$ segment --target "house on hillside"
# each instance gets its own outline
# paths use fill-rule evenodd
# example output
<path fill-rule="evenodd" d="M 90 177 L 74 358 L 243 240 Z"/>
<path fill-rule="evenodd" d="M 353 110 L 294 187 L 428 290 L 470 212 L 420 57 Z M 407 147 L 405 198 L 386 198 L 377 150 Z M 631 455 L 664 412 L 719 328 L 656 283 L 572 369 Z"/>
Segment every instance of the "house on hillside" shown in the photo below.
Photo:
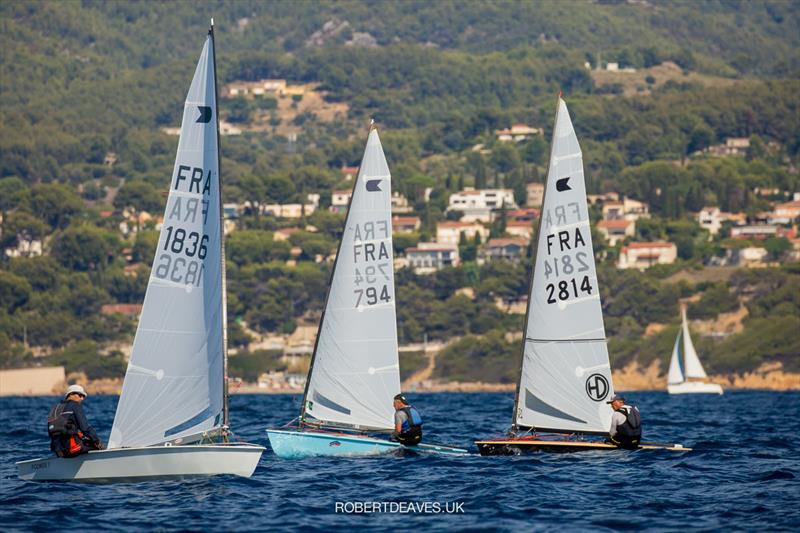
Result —
<path fill-rule="evenodd" d="M 635 268 L 643 270 L 657 264 L 672 264 L 677 258 L 677 249 L 674 243 L 660 241 L 655 242 L 636 242 L 630 243 L 621 249 L 617 267 L 621 269 Z"/>
<path fill-rule="evenodd" d="M 494 219 L 493 211 L 502 208 L 517 209 L 512 189 L 482 189 L 478 190 L 469 187 L 458 193 L 450 195 L 447 211 L 459 211 L 463 213 L 462 222 L 483 222 L 490 223 Z"/>
<path fill-rule="evenodd" d="M 489 240 L 487 244 L 481 249 L 481 258 L 485 261 L 507 260 L 516 262 L 525 257 L 529 241 L 518 238 L 495 238 Z"/>
<path fill-rule="evenodd" d="M 418 231 L 421 226 L 421 221 L 419 217 L 415 216 L 392 216 L 392 231 L 395 233 L 412 233 Z"/>
<path fill-rule="evenodd" d="M 597 227 L 598 232 L 604 236 L 611 246 L 615 246 L 620 241 L 635 235 L 635 220 L 619 219 L 613 219 L 611 220 L 602 220 L 598 222 Z"/>
<path fill-rule="evenodd" d="M 527 242 L 531 241 L 534 229 L 534 222 L 522 220 L 510 220 L 506 222 L 506 233 L 516 238 L 525 240 Z"/>
<path fill-rule="evenodd" d="M 785 224 L 791 224 L 800 217 L 800 201 L 791 201 L 783 203 L 776 204 L 771 215 L 770 220 L 772 223 Z"/>
<path fill-rule="evenodd" d="M 342 177 L 347 181 L 351 181 L 356 178 L 360 167 L 353 167 L 343 166 L 341 170 Z"/>
<path fill-rule="evenodd" d="M 408 264 L 417 274 L 428 274 L 444 268 L 459 265 L 459 254 L 457 245 L 436 243 L 420 243 L 415 247 L 407 248 L 405 251 Z"/>
<path fill-rule="evenodd" d="M 648 218 L 650 217 L 648 204 L 628 198 L 624 198 L 619 201 L 608 201 L 603 203 L 602 211 L 604 220 L 616 220 L 620 219 L 637 220 L 640 218 Z"/>
<path fill-rule="evenodd" d="M 330 211 L 337 213 L 344 213 L 347 211 L 352 193 L 352 190 L 334 190 L 332 193 Z"/>
<path fill-rule="evenodd" d="M 413 208 L 411 207 L 407 198 L 397 191 L 393 191 L 391 199 L 391 209 L 392 213 L 404 214 L 412 212 Z"/>
<path fill-rule="evenodd" d="M 544 193 L 544 183 L 528 183 L 526 186 L 526 207 L 538 208 L 542 206 Z"/>
<path fill-rule="evenodd" d="M 505 129 L 495 130 L 496 139 L 500 142 L 520 142 L 525 140 L 529 137 L 535 135 L 543 135 L 543 129 L 533 127 L 523 124 L 517 124 Z"/>
<path fill-rule="evenodd" d="M 446 221 L 437 223 L 436 230 L 436 242 L 443 244 L 452 244 L 459 245 L 462 232 L 467 239 L 474 240 L 476 234 L 481 236 L 481 242 L 485 242 L 489 236 L 490 230 L 479 223 L 475 222 L 449 221 Z"/>
<path fill-rule="evenodd" d="M 767 266 L 768 252 L 764 247 L 746 247 L 739 249 L 730 249 L 726 251 L 727 265 L 749 268 L 757 268 Z"/>

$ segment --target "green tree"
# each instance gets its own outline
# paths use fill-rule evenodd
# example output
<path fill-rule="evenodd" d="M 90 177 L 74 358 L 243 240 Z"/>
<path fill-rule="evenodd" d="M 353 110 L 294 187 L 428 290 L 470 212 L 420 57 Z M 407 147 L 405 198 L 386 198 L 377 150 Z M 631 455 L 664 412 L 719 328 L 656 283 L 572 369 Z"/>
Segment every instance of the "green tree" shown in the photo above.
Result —
<path fill-rule="evenodd" d="M 100 270 L 108 263 L 111 253 L 117 249 L 118 243 L 116 235 L 89 224 L 71 225 L 57 237 L 53 250 L 53 254 L 66 268 L 84 271 Z"/>

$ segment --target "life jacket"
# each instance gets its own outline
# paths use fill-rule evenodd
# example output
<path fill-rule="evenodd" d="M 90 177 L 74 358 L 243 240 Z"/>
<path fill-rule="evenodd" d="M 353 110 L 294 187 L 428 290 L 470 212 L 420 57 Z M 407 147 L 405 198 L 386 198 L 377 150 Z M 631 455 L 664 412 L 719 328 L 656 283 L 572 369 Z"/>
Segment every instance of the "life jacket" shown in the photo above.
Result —
<path fill-rule="evenodd" d="M 401 409 L 406 414 L 407 418 L 403 422 L 401 428 L 401 432 L 403 433 L 419 428 L 421 429 L 423 421 L 421 416 L 419 412 L 412 406 L 408 406 Z"/>
<path fill-rule="evenodd" d="M 624 446 L 638 446 L 642 435 L 641 418 L 639 410 L 634 406 L 623 405 L 618 411 L 626 416 L 625 422 L 617 426 L 617 432 L 614 439 Z"/>
<path fill-rule="evenodd" d="M 48 433 L 51 438 L 55 438 L 74 435 L 77 431 L 77 429 L 72 411 L 65 411 L 66 405 L 66 401 L 61 401 L 52 408 L 48 416 Z"/>

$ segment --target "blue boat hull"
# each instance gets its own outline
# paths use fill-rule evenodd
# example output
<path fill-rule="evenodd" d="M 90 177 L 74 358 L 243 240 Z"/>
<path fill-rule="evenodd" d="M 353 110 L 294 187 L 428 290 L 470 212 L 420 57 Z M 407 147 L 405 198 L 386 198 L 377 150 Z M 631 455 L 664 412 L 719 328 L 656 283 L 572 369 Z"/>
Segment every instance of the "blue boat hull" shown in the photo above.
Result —
<path fill-rule="evenodd" d="M 464 455 L 468 453 L 466 449 L 437 445 L 422 444 L 415 446 L 405 446 L 399 443 L 364 435 L 358 435 L 312 430 L 300 430 L 268 429 L 267 431 L 272 449 L 277 456 L 286 459 L 297 459 L 311 457 L 364 457 L 384 455 L 404 451 L 429 454 Z"/>

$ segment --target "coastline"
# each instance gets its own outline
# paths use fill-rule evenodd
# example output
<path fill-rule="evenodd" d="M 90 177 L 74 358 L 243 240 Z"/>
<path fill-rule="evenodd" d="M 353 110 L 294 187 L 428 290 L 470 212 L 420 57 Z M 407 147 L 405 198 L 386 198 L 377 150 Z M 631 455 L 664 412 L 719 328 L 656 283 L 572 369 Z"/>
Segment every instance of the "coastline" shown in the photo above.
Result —
<path fill-rule="evenodd" d="M 726 390 L 764 390 L 780 392 L 800 390 L 800 373 L 788 372 L 784 371 L 781 363 L 766 363 L 754 371 L 741 374 L 717 375 L 709 376 L 709 381 L 720 384 Z M 634 362 L 621 369 L 612 371 L 612 377 L 616 390 L 621 392 L 640 391 L 666 391 L 666 376 L 660 374 L 659 361 L 655 361 L 644 369 Z M 496 392 L 513 393 L 517 386 L 513 383 L 499 383 L 424 380 L 417 382 L 403 382 L 402 387 L 404 392 L 420 393 L 459 392 L 463 393 Z M 91 380 L 81 373 L 67 375 L 66 383 L 76 383 L 83 385 L 89 394 L 119 395 L 122 387 L 122 378 Z M 254 383 L 231 382 L 230 394 L 303 394 L 303 388 L 266 388 Z M 61 383 L 52 390 L 52 395 L 58 395 L 67 384 Z M 15 393 L 14 396 L 42 396 L 42 392 L 30 394 Z M 0 397 L 11 396 L 0 392 Z"/>

